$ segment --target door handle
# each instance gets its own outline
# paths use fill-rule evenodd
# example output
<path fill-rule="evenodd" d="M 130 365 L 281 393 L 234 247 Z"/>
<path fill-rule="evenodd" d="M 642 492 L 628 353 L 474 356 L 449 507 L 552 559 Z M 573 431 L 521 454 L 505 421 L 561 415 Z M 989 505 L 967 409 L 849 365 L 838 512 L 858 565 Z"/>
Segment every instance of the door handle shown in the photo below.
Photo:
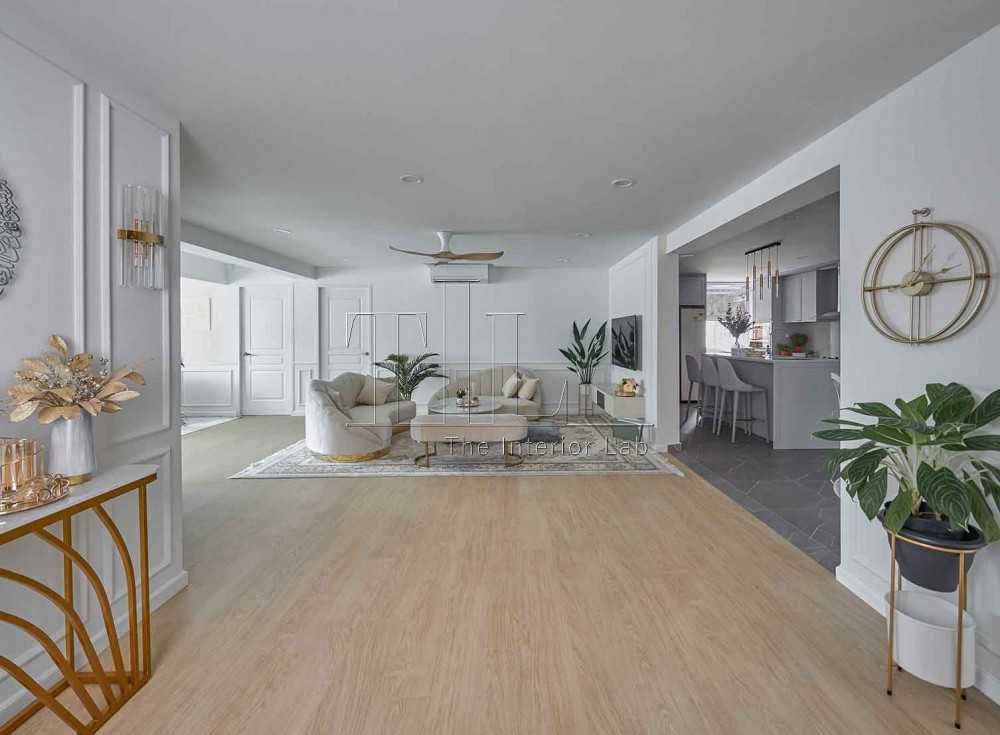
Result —
<path fill-rule="evenodd" d="M 242 353 L 244 357 L 249 356 L 257 356 L 253 353 L 250 353 L 245 351 Z"/>
<path fill-rule="evenodd" d="M 366 351 L 367 352 L 363 352 L 363 356 L 370 356 L 370 352 Z"/>

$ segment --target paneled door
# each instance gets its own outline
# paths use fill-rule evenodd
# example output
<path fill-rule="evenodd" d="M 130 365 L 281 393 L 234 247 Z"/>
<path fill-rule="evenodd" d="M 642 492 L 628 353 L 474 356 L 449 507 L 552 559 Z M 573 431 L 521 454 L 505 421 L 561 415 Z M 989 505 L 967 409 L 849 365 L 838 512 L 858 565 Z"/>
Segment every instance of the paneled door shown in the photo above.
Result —
<path fill-rule="evenodd" d="M 321 291 L 321 348 L 324 359 L 324 377 L 329 380 L 344 372 L 370 373 L 371 367 L 371 346 L 372 318 L 360 316 L 353 320 L 353 329 L 349 315 L 371 311 L 371 291 L 369 286 L 343 287 L 325 287 Z"/>
<path fill-rule="evenodd" d="M 290 285 L 262 285 L 241 287 L 242 337 L 242 413 L 248 415 L 290 414 L 293 409 L 292 374 L 292 342 L 293 336 L 292 289 Z"/>

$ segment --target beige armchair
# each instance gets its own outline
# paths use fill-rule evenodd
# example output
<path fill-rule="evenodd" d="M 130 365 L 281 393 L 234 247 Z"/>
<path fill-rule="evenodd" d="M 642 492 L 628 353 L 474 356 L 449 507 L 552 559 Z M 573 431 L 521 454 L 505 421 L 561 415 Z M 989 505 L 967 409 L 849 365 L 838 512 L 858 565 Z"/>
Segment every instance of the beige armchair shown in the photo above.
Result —
<path fill-rule="evenodd" d="M 470 392 L 470 386 L 474 383 L 476 395 L 493 397 L 497 402 L 497 413 L 518 414 L 534 420 L 542 416 L 543 397 L 541 380 L 537 384 L 535 393 L 530 400 L 516 397 L 507 398 L 502 395 L 503 384 L 515 370 L 513 364 L 475 371 L 452 382 L 441 388 L 431 397 L 430 402 L 433 402 L 455 397 L 457 391 L 460 387 Z M 532 371 L 519 366 L 516 370 L 522 378 L 538 378 Z"/>
<path fill-rule="evenodd" d="M 376 406 L 356 403 L 365 382 L 365 376 L 357 373 L 343 373 L 331 381 L 314 380 L 310 382 L 306 403 L 305 425 L 306 447 L 313 453 L 328 461 L 339 462 L 359 462 L 375 459 L 388 453 L 394 426 L 412 419 L 416 414 L 415 402 L 399 400 L 395 388 L 384 404 Z"/>

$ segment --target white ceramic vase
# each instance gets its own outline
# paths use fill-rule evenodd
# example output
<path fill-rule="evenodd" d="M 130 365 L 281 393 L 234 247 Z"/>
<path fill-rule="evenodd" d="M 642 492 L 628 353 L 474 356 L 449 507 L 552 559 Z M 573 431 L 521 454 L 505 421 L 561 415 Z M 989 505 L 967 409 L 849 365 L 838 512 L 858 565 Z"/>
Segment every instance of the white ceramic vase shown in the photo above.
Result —
<path fill-rule="evenodd" d="M 63 475 L 68 478 L 71 486 L 90 480 L 96 468 L 96 457 L 94 443 L 93 420 L 89 413 L 83 412 L 79 418 L 70 420 L 59 419 L 51 425 L 48 458 L 48 469 L 50 473 Z"/>

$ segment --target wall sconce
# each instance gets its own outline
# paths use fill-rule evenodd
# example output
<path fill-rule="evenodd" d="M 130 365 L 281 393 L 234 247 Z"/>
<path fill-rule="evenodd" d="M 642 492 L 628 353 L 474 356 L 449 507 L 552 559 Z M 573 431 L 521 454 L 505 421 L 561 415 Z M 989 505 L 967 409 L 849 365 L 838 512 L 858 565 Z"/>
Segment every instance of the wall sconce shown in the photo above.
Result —
<path fill-rule="evenodd" d="M 157 188 L 138 185 L 124 185 L 121 191 L 121 228 L 117 230 L 116 236 L 121 242 L 120 282 L 122 286 L 160 290 L 164 288 L 166 256 L 162 226 L 166 219 L 166 200 Z"/>

